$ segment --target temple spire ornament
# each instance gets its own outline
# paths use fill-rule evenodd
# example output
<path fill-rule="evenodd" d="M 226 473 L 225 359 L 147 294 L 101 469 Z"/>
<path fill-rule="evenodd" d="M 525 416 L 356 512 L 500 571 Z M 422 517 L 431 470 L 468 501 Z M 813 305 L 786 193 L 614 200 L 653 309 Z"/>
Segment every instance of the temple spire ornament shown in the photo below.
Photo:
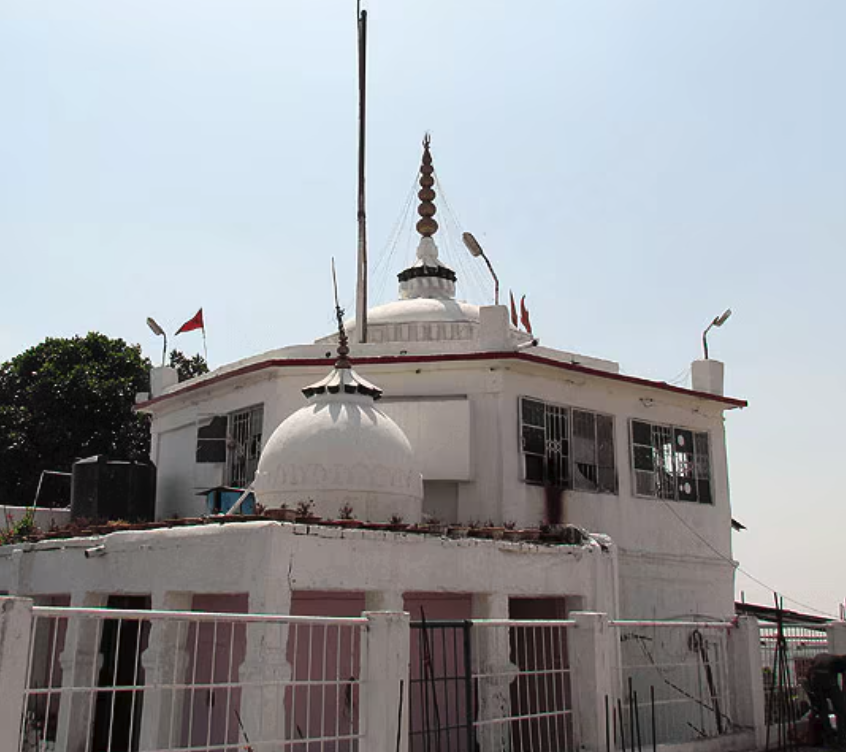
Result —
<path fill-rule="evenodd" d="M 382 392 L 380 388 L 360 376 L 353 368 L 349 356 L 350 351 L 348 337 L 344 322 L 344 310 L 339 304 L 334 258 L 332 258 L 332 272 L 335 308 L 335 312 L 338 324 L 338 346 L 337 351 L 338 357 L 331 372 L 323 379 L 302 389 L 302 392 L 307 399 L 322 395 L 363 395 L 369 397 L 374 401 L 380 399 Z"/>
<path fill-rule="evenodd" d="M 417 230 L 424 238 L 433 236 L 438 231 L 438 224 L 434 217 L 436 210 L 434 203 L 436 194 L 433 188 L 435 182 L 433 176 L 434 170 L 430 147 L 431 140 L 430 135 L 426 132 L 423 142 L 423 152 L 419 180 L 420 190 L 417 195 L 420 200 L 418 212 L 421 218 L 416 225 Z"/>
<path fill-rule="evenodd" d="M 455 272 L 444 264 L 439 258 L 437 244 L 432 236 L 438 231 L 438 224 L 434 217 L 436 210 L 434 202 L 436 195 L 433 187 L 435 183 L 433 162 L 430 147 L 430 135 L 426 133 L 423 140 L 423 152 L 419 176 L 420 189 L 418 193 L 419 202 L 418 213 L 421 217 L 415 227 L 421 235 L 416 252 L 416 259 L 413 264 L 398 275 L 401 299 L 421 298 L 454 299 L 456 277 Z"/>
<path fill-rule="evenodd" d="M 339 335 L 337 352 L 338 357 L 335 363 L 335 369 L 351 369 L 351 364 L 348 357 L 350 350 L 348 342 L 348 338 L 344 323 L 344 311 L 339 302 L 334 257 L 331 264 L 335 306 L 335 310 L 338 326 Z"/>

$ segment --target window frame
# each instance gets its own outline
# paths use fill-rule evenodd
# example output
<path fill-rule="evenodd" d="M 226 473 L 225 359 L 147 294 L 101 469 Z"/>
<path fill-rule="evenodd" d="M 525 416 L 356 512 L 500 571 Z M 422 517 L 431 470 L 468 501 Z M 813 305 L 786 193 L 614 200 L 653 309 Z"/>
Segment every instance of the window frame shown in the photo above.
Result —
<path fill-rule="evenodd" d="M 224 471 L 224 485 L 242 488 L 246 488 L 253 481 L 263 447 L 264 431 L 264 403 L 258 403 L 227 413 L 227 433 L 226 456 Z M 236 463 L 238 459 L 234 450 L 242 443 L 246 448 L 247 456 L 244 461 L 244 481 L 235 483 L 241 479 L 235 477 Z M 246 442 L 241 442 L 234 435 L 236 428 L 236 419 L 240 416 L 247 416 L 247 429 Z M 260 415 L 259 431 L 255 433 L 253 423 L 256 414 Z M 252 464 L 254 467 L 251 478 L 249 470 Z"/>
<path fill-rule="evenodd" d="M 631 495 L 638 498 L 653 499 L 678 503 L 715 506 L 711 431 L 632 417 L 629 421 L 629 464 L 632 484 Z M 680 434 L 691 434 L 691 452 L 681 452 L 673 448 L 670 452 L 672 463 L 672 496 L 662 494 L 659 473 L 659 467 L 655 457 L 656 446 L 654 442 L 655 428 L 662 429 L 668 433 L 674 448 Z M 636 466 L 635 448 L 648 446 L 640 442 L 635 442 L 634 429 L 635 422 L 650 427 L 650 446 L 654 466 L 652 472 L 656 480 L 653 485 L 654 494 L 639 492 L 638 473 L 649 472 Z M 680 482 L 686 477 L 680 473 L 677 463 L 680 454 L 690 455 L 690 478 L 696 493 L 696 498 L 681 498 L 679 490 Z M 697 448 L 704 436 L 707 458 L 707 478 L 700 477 L 702 454 Z M 705 500 L 700 498 L 702 489 L 700 483 L 703 479 L 707 484 L 709 499 Z"/>
<path fill-rule="evenodd" d="M 525 427 L 541 429 L 540 425 L 524 422 L 524 400 L 544 407 L 544 450 L 548 442 L 550 407 L 558 425 L 564 422 L 567 433 L 555 436 L 552 440 L 566 443 L 566 474 L 565 483 L 561 487 L 577 492 L 601 495 L 619 495 L 619 475 L 617 463 L 616 415 L 569 405 L 565 405 L 529 395 L 519 395 L 517 400 L 518 416 L 518 445 L 521 462 L 520 479 L 524 484 L 541 487 L 548 485 L 546 476 L 541 480 L 530 479 L 527 470 L 527 457 L 540 457 L 543 461 L 543 475 L 547 476 L 547 455 L 526 450 L 524 441 Z M 593 415 L 593 435 L 594 465 L 597 475 L 594 489 L 577 485 L 577 471 L 575 454 L 574 413 Z M 613 460 L 613 489 L 600 486 L 600 467 L 609 470 L 607 465 L 600 465 L 600 431 L 598 418 L 608 419 L 610 426 L 609 434 L 611 445 L 610 455 Z"/>

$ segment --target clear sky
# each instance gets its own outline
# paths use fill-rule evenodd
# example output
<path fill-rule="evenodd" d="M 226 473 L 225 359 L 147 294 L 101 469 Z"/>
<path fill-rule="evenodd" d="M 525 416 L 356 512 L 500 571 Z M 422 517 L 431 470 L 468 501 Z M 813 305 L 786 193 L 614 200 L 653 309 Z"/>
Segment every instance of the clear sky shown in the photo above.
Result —
<path fill-rule="evenodd" d="M 744 569 L 793 598 L 833 613 L 846 597 L 846 501 L 838 470 L 844 445 L 834 435 L 845 425 L 843 311 L 846 234 L 846 3 L 841 0 L 535 0 L 518 4 L 487 0 L 370 0 L 368 201 L 374 297 L 386 301 L 410 248 L 406 223 L 389 261 L 390 240 L 417 170 L 422 132 L 431 130 L 436 167 L 459 227 L 474 232 L 496 263 L 504 288 L 527 296 L 536 330 L 545 344 L 617 360 L 626 373 L 667 380 L 683 379 L 709 320 L 730 305 L 735 316 L 711 338 L 713 357 L 726 361 L 728 393 L 749 399 L 750 407 L 727 415 L 733 510 L 750 530 L 735 535 L 735 553 Z M 354 299 L 356 83 L 354 0 L 5 0 L 0 9 L 0 362 L 45 338 L 98 330 L 139 344 L 154 359 L 160 344 L 143 323 L 150 314 L 171 331 L 204 307 L 212 366 L 282 345 L 311 340 L 332 329 L 328 258 L 336 256 L 345 302 Z M 446 258 L 458 266 L 465 298 L 486 303 L 480 270 L 458 249 Z M 747 599 L 770 604 L 772 596 L 740 574 Z M 189 353 L 202 349 L 195 332 L 174 342 Z"/>

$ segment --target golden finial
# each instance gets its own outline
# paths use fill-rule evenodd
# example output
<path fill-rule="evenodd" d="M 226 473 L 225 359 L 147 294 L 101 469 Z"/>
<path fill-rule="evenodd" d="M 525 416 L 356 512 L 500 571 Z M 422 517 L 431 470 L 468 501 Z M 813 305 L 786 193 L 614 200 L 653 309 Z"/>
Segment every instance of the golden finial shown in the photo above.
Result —
<path fill-rule="evenodd" d="M 424 237 L 430 237 L 438 230 L 438 224 L 434 217 L 436 210 L 434 203 L 436 195 L 433 189 L 434 184 L 432 158 L 430 151 L 430 135 L 426 132 L 423 142 L 423 153 L 420 174 L 419 184 L 421 188 L 417 195 L 420 200 L 418 211 L 421 218 L 416 225 L 417 231 Z"/>

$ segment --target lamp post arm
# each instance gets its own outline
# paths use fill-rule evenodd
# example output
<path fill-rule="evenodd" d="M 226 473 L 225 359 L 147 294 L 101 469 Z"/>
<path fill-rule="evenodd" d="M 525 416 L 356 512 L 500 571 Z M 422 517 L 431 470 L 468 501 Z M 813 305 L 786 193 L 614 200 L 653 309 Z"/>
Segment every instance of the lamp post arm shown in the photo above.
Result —
<path fill-rule="evenodd" d="M 713 326 L 713 321 L 704 331 L 702 335 L 702 339 L 704 354 L 704 359 L 708 361 L 709 357 L 707 339 L 707 335 L 709 331 Z"/>
<path fill-rule="evenodd" d="M 493 278 L 495 285 L 495 304 L 499 306 L 499 281 L 497 276 L 487 256 L 482 251 L 481 256 L 484 260 Z"/>

